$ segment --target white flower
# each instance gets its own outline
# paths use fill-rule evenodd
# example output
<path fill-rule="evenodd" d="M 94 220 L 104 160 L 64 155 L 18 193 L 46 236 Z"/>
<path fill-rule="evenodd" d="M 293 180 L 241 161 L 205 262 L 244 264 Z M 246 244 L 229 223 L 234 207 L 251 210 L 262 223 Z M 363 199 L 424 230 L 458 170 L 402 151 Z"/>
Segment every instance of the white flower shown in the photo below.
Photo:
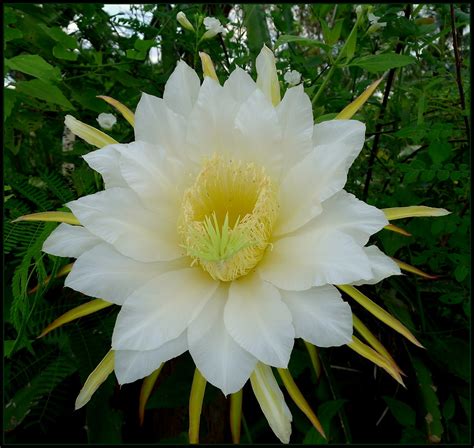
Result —
<path fill-rule="evenodd" d="M 117 120 L 115 116 L 113 114 L 109 113 L 100 113 L 98 117 L 97 118 L 97 122 L 99 123 L 100 127 L 106 130 L 110 130 L 116 124 Z"/>
<path fill-rule="evenodd" d="M 188 350 L 202 375 L 227 395 L 240 390 L 252 374 L 258 400 L 280 439 L 288 442 L 291 416 L 265 366 L 287 367 L 296 337 L 321 347 L 340 346 L 352 341 L 352 312 L 334 285 L 373 283 L 400 272 L 398 266 L 375 246 L 366 246 L 370 237 L 389 223 L 382 211 L 359 200 L 344 190 L 348 170 L 364 145 L 365 125 L 357 120 L 333 120 L 314 125 L 311 102 L 301 85 L 289 88 L 281 102 L 273 54 L 265 47 L 257 60 L 257 83 L 243 70 L 237 67 L 222 86 L 208 75 L 201 84 L 197 73 L 181 60 L 165 86 L 163 99 L 143 93 L 135 114 L 135 141 L 128 144 L 109 144 L 84 156 L 87 163 L 104 177 L 105 190 L 66 204 L 82 225 L 61 224 L 44 243 L 43 251 L 54 255 L 78 258 L 64 284 L 74 290 L 121 306 L 112 337 L 115 373 L 121 385 L 151 375 L 162 363 Z M 85 126 L 70 117 L 74 129 Z"/>
<path fill-rule="evenodd" d="M 194 28 L 190 21 L 188 19 L 186 15 L 181 11 L 177 14 L 176 18 L 177 20 L 181 25 L 182 27 L 191 31 L 194 31 Z"/>
<path fill-rule="evenodd" d="M 369 33 L 373 33 L 386 26 L 388 24 L 385 22 L 379 22 L 380 18 L 369 12 L 367 15 L 369 21 L 371 25 L 368 30 Z"/>
<path fill-rule="evenodd" d="M 296 85 L 300 83 L 301 81 L 301 73 L 295 70 L 285 72 L 284 79 L 288 84 L 292 85 Z"/>
<path fill-rule="evenodd" d="M 213 37 L 219 33 L 224 33 L 225 29 L 217 18 L 211 17 L 206 17 L 204 20 L 204 24 L 207 31 L 206 32 L 203 36 L 204 39 L 208 39 Z"/>

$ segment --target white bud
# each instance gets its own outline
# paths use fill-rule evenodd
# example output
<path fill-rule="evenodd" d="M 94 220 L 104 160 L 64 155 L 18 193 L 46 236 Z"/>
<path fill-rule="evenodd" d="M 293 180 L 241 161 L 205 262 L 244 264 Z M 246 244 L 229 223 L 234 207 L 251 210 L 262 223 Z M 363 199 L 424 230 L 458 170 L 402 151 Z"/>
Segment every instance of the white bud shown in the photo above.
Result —
<path fill-rule="evenodd" d="M 213 17 L 206 17 L 204 20 L 204 24 L 207 31 L 206 32 L 203 36 L 203 39 L 208 39 L 213 37 L 219 33 L 224 33 L 225 29 L 221 24 L 219 20 Z"/>
<path fill-rule="evenodd" d="M 102 129 L 109 130 L 115 125 L 117 121 L 116 117 L 112 114 L 108 113 L 102 113 L 98 115 L 97 121 Z"/>
<path fill-rule="evenodd" d="M 194 31 L 194 27 L 193 26 L 186 16 L 181 10 L 177 15 L 176 18 L 182 27 L 191 31 Z"/>
<path fill-rule="evenodd" d="M 296 85 L 300 83 L 301 81 L 301 73 L 295 70 L 285 72 L 284 79 L 289 85 Z"/>

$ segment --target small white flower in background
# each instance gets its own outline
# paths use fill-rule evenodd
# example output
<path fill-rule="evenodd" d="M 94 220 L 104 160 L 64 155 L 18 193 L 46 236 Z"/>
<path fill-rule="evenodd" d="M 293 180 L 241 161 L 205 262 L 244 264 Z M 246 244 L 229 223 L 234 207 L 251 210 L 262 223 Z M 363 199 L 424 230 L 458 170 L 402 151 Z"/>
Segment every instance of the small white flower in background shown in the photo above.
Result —
<path fill-rule="evenodd" d="M 206 32 L 203 36 L 204 39 L 208 39 L 213 37 L 219 33 L 224 33 L 225 29 L 221 24 L 219 20 L 213 17 L 206 17 L 204 20 L 204 24 L 206 28 Z"/>
<path fill-rule="evenodd" d="M 97 121 L 102 129 L 109 130 L 116 124 L 117 120 L 115 116 L 113 114 L 109 113 L 102 113 L 98 115 Z"/>
<path fill-rule="evenodd" d="M 295 70 L 291 70 L 291 71 L 286 72 L 284 76 L 284 80 L 290 85 L 296 85 L 300 83 L 301 81 L 301 73 Z"/>
<path fill-rule="evenodd" d="M 369 12 L 367 15 L 369 21 L 371 25 L 368 30 L 368 33 L 373 33 L 386 26 L 388 24 L 385 22 L 379 22 L 380 17 L 378 17 L 373 14 Z"/>
<path fill-rule="evenodd" d="M 191 31 L 194 31 L 194 27 L 193 26 L 186 16 L 181 10 L 177 15 L 176 18 L 182 27 Z"/>

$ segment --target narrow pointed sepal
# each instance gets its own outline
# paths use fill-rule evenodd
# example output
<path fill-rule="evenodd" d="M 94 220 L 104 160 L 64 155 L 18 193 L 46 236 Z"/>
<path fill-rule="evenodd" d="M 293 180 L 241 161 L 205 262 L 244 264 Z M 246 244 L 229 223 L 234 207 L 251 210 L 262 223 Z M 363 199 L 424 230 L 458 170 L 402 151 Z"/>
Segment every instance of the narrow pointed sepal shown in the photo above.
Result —
<path fill-rule="evenodd" d="M 256 60 L 257 79 L 256 83 L 259 88 L 273 105 L 276 106 L 280 103 L 281 99 L 280 88 L 276 66 L 275 57 L 272 51 L 265 45 L 264 45 Z"/>
<path fill-rule="evenodd" d="M 101 98 L 109 104 L 116 108 L 122 115 L 126 120 L 126 121 L 134 127 L 134 113 L 126 106 L 113 98 L 106 96 L 100 95 L 96 98 Z"/>
<path fill-rule="evenodd" d="M 101 299 L 96 299 L 91 301 L 74 308 L 70 310 L 58 318 L 45 328 L 37 338 L 43 337 L 50 332 L 55 329 L 65 324 L 77 319 L 88 315 L 110 306 L 113 304 L 105 301 Z"/>
<path fill-rule="evenodd" d="M 347 346 L 360 355 L 365 358 L 372 362 L 383 369 L 391 376 L 400 384 L 404 387 L 406 387 L 400 374 L 387 360 L 373 349 L 359 340 L 357 337 L 353 336 L 352 342 L 348 343 Z"/>
<path fill-rule="evenodd" d="M 97 129 L 78 120 L 70 115 L 66 115 L 65 120 L 65 124 L 71 131 L 75 135 L 79 137 L 88 143 L 99 148 L 101 148 L 111 144 L 117 144 L 118 142 L 114 139 L 108 135 Z"/>
<path fill-rule="evenodd" d="M 400 269 L 417 275 L 427 279 L 434 280 L 439 278 L 439 276 L 432 275 L 425 272 L 400 260 L 396 259 L 392 257 L 392 260 L 396 262 L 400 268 Z"/>
<path fill-rule="evenodd" d="M 89 402 L 92 396 L 100 386 L 114 370 L 114 351 L 110 350 L 107 354 L 88 377 L 77 398 L 75 404 L 75 410 L 78 410 Z"/>
<path fill-rule="evenodd" d="M 382 81 L 383 77 L 374 82 L 358 97 L 341 111 L 334 119 L 351 119 L 372 95 L 375 91 L 380 83 Z"/>
<path fill-rule="evenodd" d="M 411 234 L 404 229 L 400 227 L 391 224 L 388 225 L 383 228 L 386 230 L 387 230 L 409 237 L 413 235 Z"/>
<path fill-rule="evenodd" d="M 393 358 L 387 350 L 371 331 L 367 328 L 359 318 L 353 314 L 353 323 L 354 327 L 361 336 L 366 340 L 369 345 L 383 357 L 387 360 L 387 362 L 393 366 L 400 374 L 406 376 L 396 363 Z"/>
<path fill-rule="evenodd" d="M 230 426 L 233 444 L 239 444 L 240 442 L 241 429 L 242 409 L 243 389 L 237 392 L 230 395 Z"/>
<path fill-rule="evenodd" d="M 424 206 L 410 206 L 408 207 L 402 207 L 388 208 L 382 209 L 388 221 L 412 217 L 438 217 L 447 215 L 451 213 L 447 210 L 442 208 L 435 208 Z"/>
<path fill-rule="evenodd" d="M 199 438 L 200 420 L 204 395 L 207 381 L 196 367 L 193 379 L 190 396 L 189 405 L 189 444 L 195 444 L 199 443 Z"/>
<path fill-rule="evenodd" d="M 289 443 L 291 432 L 291 426 L 292 416 L 290 410 L 286 404 L 282 393 L 273 375 L 271 367 L 259 362 L 250 377 L 252 388 L 256 398 L 272 430 L 282 443 Z"/>
<path fill-rule="evenodd" d="M 326 439 L 327 439 L 326 435 L 320 422 L 308 403 L 297 386 L 295 382 L 288 369 L 277 368 L 277 369 L 284 384 L 289 394 L 295 403 L 298 407 L 308 418 L 318 432 Z"/>
<path fill-rule="evenodd" d="M 203 72 L 204 77 L 209 77 L 213 79 L 219 83 L 219 81 L 215 70 L 214 65 L 212 60 L 208 54 L 204 52 L 199 52 L 199 55 L 201 60 Z"/>
<path fill-rule="evenodd" d="M 309 355 L 310 357 L 311 363 L 316 375 L 316 377 L 318 380 L 321 374 L 321 365 L 317 349 L 314 345 L 306 341 L 304 341 L 306 347 Z"/>
<path fill-rule="evenodd" d="M 11 222 L 30 221 L 53 222 L 57 222 L 70 224 L 75 225 L 80 225 L 79 221 L 72 213 L 68 212 L 54 211 L 49 212 L 43 212 L 25 215 L 19 217 Z"/>
<path fill-rule="evenodd" d="M 140 391 L 139 402 L 139 420 L 140 426 L 143 426 L 144 420 L 145 410 L 146 404 L 149 398 L 160 373 L 164 363 L 162 363 L 158 369 L 157 369 L 143 380 L 142 386 Z"/>
<path fill-rule="evenodd" d="M 415 337 L 402 323 L 389 313 L 378 305 L 357 289 L 355 287 L 348 285 L 337 285 L 337 287 L 355 300 L 372 314 L 387 325 L 405 337 L 415 345 L 421 348 L 425 348 L 422 345 Z"/>
<path fill-rule="evenodd" d="M 57 273 L 55 277 L 55 278 L 59 278 L 70 273 L 74 264 L 75 263 L 69 263 L 61 268 Z M 41 284 L 40 283 L 35 286 L 36 287 L 31 288 L 28 292 L 30 294 L 34 293 L 39 289 L 40 285 L 45 286 L 51 281 L 51 277 L 49 274 Z"/>

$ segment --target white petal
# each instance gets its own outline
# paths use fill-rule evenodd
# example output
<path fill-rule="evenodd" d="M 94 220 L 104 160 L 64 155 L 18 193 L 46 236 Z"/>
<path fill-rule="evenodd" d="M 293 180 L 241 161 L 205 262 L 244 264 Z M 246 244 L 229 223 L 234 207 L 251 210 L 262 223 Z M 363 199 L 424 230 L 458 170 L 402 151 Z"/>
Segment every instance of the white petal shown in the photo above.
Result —
<path fill-rule="evenodd" d="M 224 310 L 227 300 L 228 289 L 221 286 L 207 303 L 199 315 L 193 320 L 188 329 L 188 335 L 189 351 L 197 367 L 209 383 L 221 389 L 225 395 L 236 392 L 242 388 L 257 364 L 257 359 L 235 342 L 226 329 L 224 323 Z"/>
<path fill-rule="evenodd" d="M 313 133 L 313 142 L 318 155 L 316 167 L 317 171 L 313 174 L 318 180 L 317 185 L 321 201 L 323 201 L 342 189 L 346 182 L 348 170 L 362 149 L 365 137 L 365 124 L 355 120 L 331 120 L 315 125 Z"/>
<path fill-rule="evenodd" d="M 193 69 L 187 65 L 184 61 L 180 60 L 175 69 L 169 78 L 165 86 L 163 97 L 170 109 L 186 118 L 188 117 L 197 99 L 199 93 L 200 83 L 199 77 Z"/>
<path fill-rule="evenodd" d="M 352 283 L 354 285 L 371 284 L 375 284 L 388 277 L 394 275 L 403 275 L 399 267 L 391 258 L 386 255 L 375 246 L 371 246 L 363 248 L 365 252 L 369 259 L 370 264 L 372 271 L 372 277 L 370 280 L 366 280 Z"/>
<path fill-rule="evenodd" d="M 192 112 L 189 118 L 186 141 L 187 154 L 190 159 L 197 163 L 201 164 L 203 159 L 215 153 L 224 154 L 231 154 L 235 146 L 233 137 L 234 121 L 238 108 L 238 104 L 233 98 L 229 89 L 225 89 L 221 86 L 213 79 L 209 77 L 205 77 L 199 93 L 198 99 Z"/>
<path fill-rule="evenodd" d="M 283 99 L 276 109 L 280 126 L 282 130 L 283 145 L 283 149 L 285 153 L 285 166 L 288 167 L 293 165 L 312 150 L 313 118 L 311 101 L 305 93 L 302 85 L 287 90 Z"/>
<path fill-rule="evenodd" d="M 338 231 L 328 231 L 320 232 L 313 230 L 309 232 L 298 232 L 293 236 L 284 238 L 274 243 L 272 250 L 268 250 L 258 267 L 258 271 L 261 277 L 281 289 L 298 291 L 305 290 L 313 286 L 321 286 L 327 284 L 344 284 L 364 279 L 370 279 L 372 275 L 368 258 L 364 251 L 350 236 Z"/>
<path fill-rule="evenodd" d="M 280 87 L 276 67 L 275 58 L 273 53 L 269 48 L 264 45 L 256 59 L 257 83 L 258 87 L 264 94 L 270 103 L 271 102 L 275 107 L 280 101 Z"/>
<path fill-rule="evenodd" d="M 158 348 L 153 350 L 138 351 L 130 350 L 115 350 L 115 374 L 120 385 L 130 383 L 149 375 L 161 366 L 161 364 L 182 354 L 188 349 L 186 335 L 184 331 L 179 337 L 167 342 Z"/>
<path fill-rule="evenodd" d="M 147 210 L 141 205 L 138 197 L 129 188 L 113 188 L 78 199 L 67 204 L 73 213 L 88 230 L 114 246 L 121 253 L 137 260 L 146 262 L 175 259 L 181 256 L 176 225 L 175 207 L 163 207 L 159 212 Z"/>
<path fill-rule="evenodd" d="M 142 141 L 155 145 L 160 145 L 170 154 L 178 157 L 182 157 L 185 133 L 185 121 L 184 117 L 171 110 L 163 99 L 143 93 L 136 110 L 135 115 L 135 140 Z"/>
<path fill-rule="evenodd" d="M 231 95 L 237 103 L 242 103 L 254 92 L 257 87 L 255 83 L 249 74 L 239 67 L 235 67 L 237 68 L 231 73 L 229 77 L 225 82 L 223 87 L 225 91 L 229 91 Z"/>
<path fill-rule="evenodd" d="M 356 242 L 362 246 L 366 244 L 370 236 L 376 233 L 384 227 L 389 224 L 382 210 L 372 206 L 356 198 L 354 195 L 342 190 L 330 198 L 322 203 L 323 212 L 315 218 L 310 225 L 319 230 L 338 230 L 351 236 Z"/>
<path fill-rule="evenodd" d="M 352 320 L 352 313 L 349 304 L 343 301 L 339 292 L 333 285 L 326 285 L 324 286 L 311 288 L 304 291 L 288 291 L 280 290 L 282 299 L 292 313 L 296 336 L 299 337 L 320 347 L 340 346 L 351 342 L 353 329 Z"/>
<path fill-rule="evenodd" d="M 262 410 L 272 430 L 282 443 L 289 443 L 291 432 L 291 427 L 292 415 L 284 399 L 284 397 L 274 377 L 270 367 L 258 362 L 257 367 L 251 376 L 251 380 L 252 388 Z"/>
<path fill-rule="evenodd" d="M 83 155 L 83 158 L 90 167 L 101 174 L 104 180 L 105 188 L 124 187 L 127 185 L 121 174 L 119 166 L 119 160 L 120 154 L 118 148 L 125 147 L 128 145 L 122 145 L 118 144 L 116 145 L 110 145 L 98 150 L 90 152 L 87 154 Z"/>
<path fill-rule="evenodd" d="M 112 339 L 112 348 L 122 350 L 152 350 L 179 336 L 199 313 L 218 287 L 219 283 L 213 280 L 209 275 L 199 268 L 189 268 L 166 273 L 153 279 L 132 294 L 124 303 L 117 318 Z"/>
<path fill-rule="evenodd" d="M 291 315 L 288 309 L 281 300 L 278 290 L 270 284 L 261 280 L 257 275 L 248 275 L 237 280 L 233 281 L 230 287 L 228 301 L 225 307 L 224 316 L 225 327 L 238 344 L 264 363 L 278 367 L 287 367 L 294 341 L 294 329 L 291 323 Z"/>
<path fill-rule="evenodd" d="M 72 257 L 77 258 L 86 251 L 99 244 L 103 241 L 102 240 L 89 232 L 88 230 L 81 226 L 75 226 L 64 223 L 61 223 L 49 236 L 44 242 L 42 249 L 45 252 L 52 255 L 63 257 Z"/>
<path fill-rule="evenodd" d="M 120 165 L 121 173 L 128 185 L 140 198 L 145 206 L 152 210 L 160 210 L 165 206 L 170 206 L 169 210 L 175 210 L 177 220 L 179 209 L 178 205 L 181 201 L 184 187 L 184 182 L 188 179 L 184 172 L 183 164 L 177 160 L 169 157 L 165 151 L 157 146 L 142 142 L 133 142 L 121 151 Z"/>
<path fill-rule="evenodd" d="M 236 138 L 235 144 L 239 151 L 239 155 L 243 156 L 246 160 L 252 161 L 266 168 L 270 175 L 278 178 L 283 161 L 284 155 L 282 144 L 282 131 L 279 126 L 277 114 L 275 109 L 264 95 L 261 90 L 256 89 L 241 106 L 235 118 Z"/>
<path fill-rule="evenodd" d="M 65 286 L 92 297 L 100 298 L 113 303 L 121 305 L 131 293 L 153 278 L 169 270 L 175 269 L 180 265 L 176 262 L 171 263 L 165 262 L 143 263 L 124 256 L 118 252 L 110 245 L 106 243 L 101 243 L 83 254 L 76 260 L 70 273 L 65 280 Z"/>
<path fill-rule="evenodd" d="M 291 169 L 282 181 L 280 189 L 280 219 L 275 230 L 274 235 L 281 235 L 297 229 L 305 224 L 321 212 L 321 203 L 342 189 L 346 182 L 349 168 L 361 150 L 364 142 L 365 125 L 357 121 L 351 120 L 334 120 L 315 125 L 313 133 L 313 141 L 315 148 L 300 162 Z"/>

